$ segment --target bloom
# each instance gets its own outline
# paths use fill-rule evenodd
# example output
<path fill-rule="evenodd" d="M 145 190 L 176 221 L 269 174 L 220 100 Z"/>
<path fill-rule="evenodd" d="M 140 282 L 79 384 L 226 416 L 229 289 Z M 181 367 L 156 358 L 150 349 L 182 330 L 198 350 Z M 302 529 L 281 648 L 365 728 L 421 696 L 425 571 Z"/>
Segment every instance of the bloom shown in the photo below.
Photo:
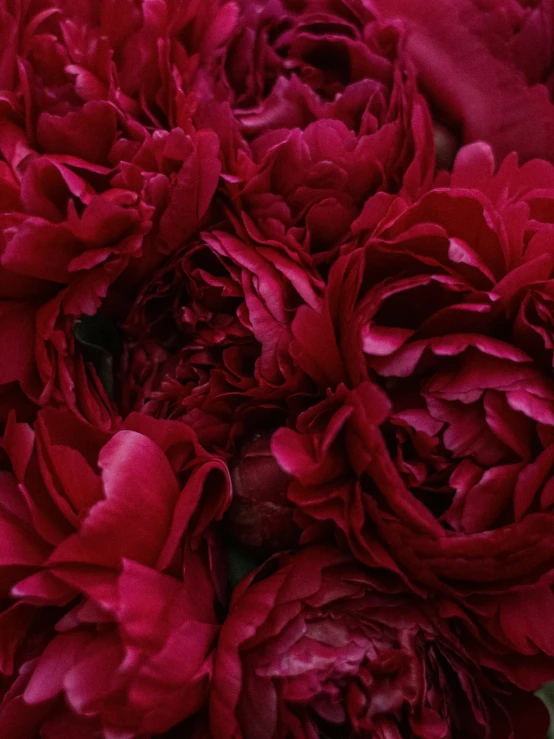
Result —
<path fill-rule="evenodd" d="M 316 271 L 302 255 L 283 253 L 277 244 L 261 248 L 240 228 L 226 223 L 224 228 L 203 232 L 200 240 L 184 245 L 143 286 L 123 328 L 126 347 L 122 364 L 122 406 L 128 410 L 142 410 L 158 417 L 180 419 L 195 429 L 206 448 L 230 458 L 239 451 L 240 444 L 271 426 L 278 427 L 287 412 L 287 405 L 294 396 L 306 392 L 305 378 L 291 360 L 288 348 L 291 340 L 290 325 L 299 305 L 320 306 L 322 282 Z"/>
<path fill-rule="evenodd" d="M 497 737 L 544 736 L 548 721 L 537 699 L 507 682 L 499 673 L 482 668 L 447 621 L 438 619 L 428 603 L 405 593 L 399 585 L 369 573 L 337 550 L 314 546 L 262 569 L 239 584 L 218 643 L 210 705 L 212 733 L 221 738 L 261 739 L 284 736 L 313 737 L 340 734 L 381 737 Z"/>
<path fill-rule="evenodd" d="M 192 119 L 195 107 L 191 92 L 199 55 L 199 42 L 206 53 L 226 35 L 219 24 L 215 36 L 211 24 L 223 22 L 216 2 L 190 6 L 185 16 L 176 21 L 180 4 L 159 2 L 157 10 L 128 3 L 125 21 L 120 24 L 110 1 L 59 8 L 46 2 L 19 9 L 2 2 L 0 10 L 6 41 L 0 83 L 2 102 L 0 113 L 0 308 L 3 318 L 0 339 L 9 349 L 10 361 L 0 368 L 0 387 L 3 392 L 20 392 L 35 404 L 65 405 L 92 424 L 107 429 L 116 422 L 117 410 L 111 400 L 111 389 L 74 335 L 80 318 L 98 315 L 116 321 L 126 313 L 128 294 L 157 263 L 182 240 L 197 231 L 210 206 L 220 176 L 219 139 L 212 130 L 198 130 Z M 189 28 L 187 51 L 175 38 Z"/>
<path fill-rule="evenodd" d="M 46 409 L 39 412 L 34 430 L 10 418 L 2 443 L 11 465 L 2 473 L 0 578 L 4 608 L 0 616 L 5 625 L 6 654 L 0 667 L 4 676 L 0 707 L 0 728 L 5 736 L 22 722 L 30 739 L 39 730 L 83 729 L 84 736 L 112 735 L 132 737 L 164 732 L 203 706 L 210 680 L 213 644 L 218 631 L 215 604 L 223 595 L 225 583 L 212 524 L 228 506 L 231 489 L 224 464 L 202 451 L 193 432 L 182 424 L 131 415 L 117 432 L 105 433 L 78 420 L 71 412 Z"/>
<path fill-rule="evenodd" d="M 366 199 L 378 191 L 404 191 L 414 196 L 431 181 L 434 162 L 432 131 L 426 105 L 403 54 L 403 38 L 395 24 L 381 24 L 362 2 L 309 2 L 298 4 L 280 0 L 264 3 L 244 1 L 213 76 L 214 94 L 231 109 L 234 123 L 243 142 L 226 168 L 230 205 L 251 236 L 263 246 L 277 242 L 285 248 L 310 253 L 316 262 L 327 261 L 348 231 Z"/>
<path fill-rule="evenodd" d="M 538 157 L 553 161 L 554 106 L 550 96 L 552 85 L 552 3 L 548 0 L 538 2 L 491 0 L 482 3 L 475 0 L 449 0 L 436 8 L 423 0 L 369 0 L 368 5 L 381 22 L 397 22 L 406 32 L 406 56 L 416 69 L 418 81 L 436 117 L 459 134 L 462 143 L 485 141 L 491 145 L 497 158 L 501 159 L 513 151 L 517 152 L 523 161 Z"/>
<path fill-rule="evenodd" d="M 0 738 L 105 739 L 356 736 L 437 738 L 544 736 L 543 715 L 528 692 L 554 677 L 554 630 L 543 623 L 554 607 L 554 165 L 552 2 L 548 0 L 450 0 L 441 8 L 415 0 L 0 0 Z M 227 615 L 229 587 L 266 555 L 270 559 L 238 586 Z"/>
<path fill-rule="evenodd" d="M 548 306 L 553 274 L 551 204 L 554 169 L 544 162 L 531 162 L 520 168 L 511 156 L 494 175 L 490 148 L 476 144 L 461 151 L 448 188 L 437 187 L 412 206 L 393 199 L 371 204 L 355 226 L 356 240 L 329 272 L 323 311 L 301 307 L 292 323 L 294 361 L 320 386 L 320 401 L 300 414 L 292 426 L 275 431 L 271 447 L 282 468 L 294 477 L 287 496 L 301 509 L 295 519 L 305 530 L 304 541 L 320 538 L 322 522 L 333 524 L 337 537 L 362 561 L 407 574 L 412 582 L 453 595 L 475 612 L 496 639 L 528 655 L 554 654 L 551 630 L 543 630 L 532 614 L 551 609 L 554 553 L 551 482 L 554 435 L 554 384 L 552 380 L 552 325 Z"/>

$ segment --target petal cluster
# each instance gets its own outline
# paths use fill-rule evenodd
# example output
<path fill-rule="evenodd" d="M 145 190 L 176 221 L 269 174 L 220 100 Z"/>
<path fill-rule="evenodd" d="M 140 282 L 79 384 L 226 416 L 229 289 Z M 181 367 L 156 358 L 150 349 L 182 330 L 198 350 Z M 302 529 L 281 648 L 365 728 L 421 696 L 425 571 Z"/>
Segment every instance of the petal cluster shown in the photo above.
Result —
<path fill-rule="evenodd" d="M 544 706 L 524 692 L 507 686 L 500 674 L 479 667 L 446 621 L 437 621 L 426 602 L 405 594 L 399 587 L 369 575 L 347 557 L 336 550 L 315 547 L 283 560 L 275 572 L 261 570 L 238 587 L 218 643 L 210 707 L 213 736 L 227 737 L 334 736 L 349 730 L 354 736 L 431 738 L 457 736 L 488 737 L 517 737 L 545 731 Z"/>
<path fill-rule="evenodd" d="M 339 739 L 544 739 L 548 718 L 532 693 L 554 679 L 554 215 L 554 1 L 548 0 L 56 0 L 0 0 L 0 739 Z"/>
<path fill-rule="evenodd" d="M 202 707 L 206 699 L 212 667 L 213 648 L 219 628 L 215 608 L 225 592 L 224 569 L 213 524 L 229 503 L 230 487 L 225 465 L 202 450 L 193 432 L 181 424 L 132 415 L 113 435 L 93 430 L 65 411 L 41 410 L 34 429 L 10 419 L 3 438 L 7 469 L 2 472 L 0 514 L 0 581 L 2 597 L 15 599 L 0 615 L 4 635 L 1 665 L 5 678 L 0 724 L 3 736 L 10 736 L 21 721 L 29 738 L 36 730 L 78 732 L 91 739 L 103 730 L 106 736 L 135 736 L 164 732 Z"/>

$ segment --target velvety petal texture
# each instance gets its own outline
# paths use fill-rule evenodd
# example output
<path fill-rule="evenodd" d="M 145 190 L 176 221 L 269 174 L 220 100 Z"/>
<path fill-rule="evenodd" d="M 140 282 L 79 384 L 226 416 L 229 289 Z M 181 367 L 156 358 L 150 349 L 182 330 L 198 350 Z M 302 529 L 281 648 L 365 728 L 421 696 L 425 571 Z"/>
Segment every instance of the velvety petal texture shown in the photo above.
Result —
<path fill-rule="evenodd" d="M 3 602 L 8 604 L 0 615 L 3 627 L 0 729 L 4 737 L 15 736 L 9 727 L 25 718 L 20 736 L 31 738 L 53 722 L 82 723 L 85 735 L 141 737 L 166 731 L 204 706 L 212 668 L 212 651 L 219 628 L 215 608 L 225 592 L 214 521 L 220 518 L 230 501 L 230 481 L 224 464 L 201 449 L 193 432 L 183 424 L 130 415 L 121 429 L 110 434 L 92 429 L 66 411 L 40 410 L 34 431 L 10 418 L 2 443 L 11 467 L 2 473 L 2 496 L 0 506 L 0 578 Z"/>
<path fill-rule="evenodd" d="M 163 418 L 182 419 L 196 430 L 202 443 L 227 457 L 240 451 L 240 446 L 269 425 L 278 426 L 290 397 L 309 391 L 310 383 L 295 365 L 289 350 L 292 339 L 291 325 L 298 308 L 308 305 L 316 311 L 322 304 L 323 280 L 304 258 L 293 253 L 284 253 L 277 247 L 258 248 L 241 227 L 234 228 L 230 222 L 227 230 L 204 231 L 201 242 L 194 242 L 179 250 L 144 286 L 124 326 L 126 345 L 122 368 L 122 403 L 126 409 L 141 411 Z"/>
<path fill-rule="evenodd" d="M 545 739 L 547 720 L 533 694 L 554 676 L 554 0 L 84 0 L 0 0 L 0 739 Z"/>
<path fill-rule="evenodd" d="M 406 54 L 416 69 L 420 82 L 425 88 L 438 118 L 457 131 L 464 143 L 479 140 L 489 141 L 498 157 L 502 158 L 513 151 L 517 151 L 525 161 L 537 157 L 554 161 L 552 134 L 554 130 L 554 107 L 552 100 L 553 44 L 553 6 L 550 0 L 527 1 L 523 0 L 447 0 L 438 7 L 423 0 L 368 0 L 367 5 L 382 22 L 396 22 L 408 29 Z"/>
<path fill-rule="evenodd" d="M 112 401 L 112 378 L 106 378 L 90 349 L 74 339 L 81 318 L 101 314 L 117 321 L 125 314 L 129 294 L 145 272 L 197 230 L 210 207 L 221 172 L 219 137 L 215 131 L 200 129 L 193 120 L 190 96 L 201 52 L 209 57 L 225 38 L 233 16 L 232 5 L 172 2 L 115 4 L 112 0 L 79 3 L 43 1 L 23 4 L 4 0 L 0 5 L 2 56 L 0 78 L 0 311 L 3 317 L 0 339 L 13 345 L 13 361 L 0 369 L 0 391 L 8 393 L 14 386 L 35 405 L 53 404 L 68 407 L 85 420 L 108 431 L 116 422 L 118 410 Z"/>
<path fill-rule="evenodd" d="M 377 217 L 370 205 L 353 227 L 353 240 L 329 272 L 323 310 L 302 307 L 293 321 L 291 354 L 321 388 L 321 400 L 297 416 L 294 425 L 276 430 L 270 444 L 279 464 L 293 479 L 287 497 L 301 509 L 296 520 L 305 528 L 304 541 L 319 539 L 325 521 L 360 560 L 372 565 L 392 567 L 420 586 L 453 594 L 476 613 L 494 638 L 529 655 L 553 654 L 554 643 L 533 616 L 532 602 L 552 604 L 553 561 L 551 473 L 554 414 L 550 313 L 544 302 L 552 283 L 550 200 L 554 169 L 544 162 L 531 162 L 518 169 L 515 158 L 506 159 L 496 174 L 490 148 L 478 143 L 460 151 L 451 178 L 410 206 L 391 198 Z"/>
<path fill-rule="evenodd" d="M 544 707 L 536 699 L 508 683 L 500 673 L 480 667 L 456 633 L 456 623 L 437 620 L 428 601 L 417 599 L 387 578 L 373 577 L 336 549 L 313 547 L 269 563 L 239 585 L 233 596 L 230 613 L 222 629 L 216 655 L 210 710 L 212 734 L 220 738 L 268 739 L 291 736 L 301 739 L 323 736 L 419 737 L 426 739 L 458 737 L 543 737 L 547 723 Z"/>
<path fill-rule="evenodd" d="M 366 3 L 356 0 L 330 0 L 295 3 L 284 0 L 256 1 L 241 0 L 234 30 L 216 67 L 214 94 L 229 105 L 238 134 L 246 141 L 239 157 L 229 158 L 227 179 L 234 209 L 251 236 L 263 245 L 280 241 L 286 248 L 306 252 L 316 264 L 328 262 L 348 232 L 350 223 L 358 215 L 365 200 L 378 192 L 403 192 L 413 197 L 430 184 L 434 165 L 434 147 L 431 117 L 404 52 L 404 39 L 397 25 L 379 21 Z"/>

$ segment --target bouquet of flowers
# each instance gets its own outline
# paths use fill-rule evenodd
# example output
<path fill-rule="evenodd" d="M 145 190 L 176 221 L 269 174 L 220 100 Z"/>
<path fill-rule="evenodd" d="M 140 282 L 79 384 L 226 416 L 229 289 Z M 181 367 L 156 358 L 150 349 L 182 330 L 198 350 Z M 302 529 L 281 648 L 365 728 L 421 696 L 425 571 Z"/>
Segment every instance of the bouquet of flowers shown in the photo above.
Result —
<path fill-rule="evenodd" d="M 549 711 L 535 694 L 554 680 L 554 1 L 546 0 L 0 0 L 0 739 L 546 739 Z"/>

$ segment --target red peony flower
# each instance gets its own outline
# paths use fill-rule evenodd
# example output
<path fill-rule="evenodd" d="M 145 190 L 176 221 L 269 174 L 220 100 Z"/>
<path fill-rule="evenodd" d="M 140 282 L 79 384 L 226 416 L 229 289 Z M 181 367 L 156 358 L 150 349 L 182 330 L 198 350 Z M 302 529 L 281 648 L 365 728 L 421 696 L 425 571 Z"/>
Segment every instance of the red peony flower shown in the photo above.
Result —
<path fill-rule="evenodd" d="M 543 620 L 554 608 L 554 194 L 553 13 L 550 0 L 450 0 L 441 9 L 414 0 L 0 0 L 0 737 L 8 739 L 180 739 L 349 736 L 513 739 L 544 735 L 543 716 L 529 693 L 554 676 L 554 632 Z M 227 592 L 241 570 L 278 553 L 238 587 L 226 618 Z"/>
<path fill-rule="evenodd" d="M 483 668 L 456 632 L 456 624 L 438 618 L 430 603 L 405 592 L 388 578 L 382 581 L 336 550 L 315 547 L 304 550 L 292 557 L 282 557 L 276 570 L 271 564 L 244 580 L 234 593 L 230 612 L 221 632 L 216 655 L 210 706 L 212 734 L 222 739 L 268 739 L 287 736 L 310 739 L 329 736 L 416 737 L 426 738 L 445 737 L 543 738 L 548 724 L 547 712 L 537 699 L 512 685 L 497 672 Z"/>
<path fill-rule="evenodd" d="M 196 105 L 192 88 L 202 51 L 208 55 L 225 39 L 225 25 L 232 24 L 233 8 L 212 3 L 192 4 L 183 16 L 180 3 L 159 3 L 157 8 L 127 3 L 115 13 L 113 3 L 103 0 L 99 3 L 34 3 L 28 8 L 0 4 L 5 40 L 0 77 L 0 313 L 3 319 L 0 338 L 9 358 L 0 368 L 0 393 L 25 396 L 36 404 L 65 406 L 94 425 L 108 430 L 116 422 L 117 410 L 111 401 L 112 379 L 104 377 L 92 352 L 113 352 L 113 347 L 84 347 L 78 321 L 84 316 L 120 319 L 128 307 L 128 297 L 144 277 L 169 252 L 198 229 L 211 204 L 221 171 L 218 136 L 211 130 L 198 130 L 192 119 Z M 27 412 L 25 399 L 17 402 L 20 413 Z"/>
<path fill-rule="evenodd" d="M 524 162 L 537 156 L 554 162 L 554 107 L 551 96 L 553 67 L 552 20 L 553 7 L 550 0 L 452 0 L 433 6 L 424 0 L 368 0 L 367 5 L 382 23 L 397 23 L 406 33 L 405 56 L 415 66 L 419 86 L 424 92 L 436 118 L 460 136 L 462 143 L 484 140 L 492 146 L 496 156 L 501 159 L 515 150 Z"/>
<path fill-rule="evenodd" d="M 12 468 L 2 472 L 0 506 L 0 591 L 4 609 L 0 615 L 3 636 L 0 669 L 4 676 L 0 688 L 0 734 L 7 737 L 21 724 L 19 736 L 33 739 L 39 730 L 49 736 L 62 736 L 62 727 L 73 736 L 82 725 L 83 736 L 137 737 L 166 731 L 202 707 L 206 699 L 211 672 L 212 648 L 218 629 L 214 606 L 226 587 L 212 521 L 220 518 L 230 501 L 230 485 L 225 465 L 201 449 L 193 432 L 184 425 L 131 414 L 118 432 L 107 434 L 80 422 L 69 411 L 40 410 L 34 429 L 10 419 L 2 443 Z"/>
<path fill-rule="evenodd" d="M 121 374 L 122 406 L 128 410 L 140 410 L 164 418 L 181 419 L 193 427 L 206 447 L 230 458 L 256 434 L 281 425 L 294 398 L 309 391 L 312 386 L 290 358 L 291 322 L 300 305 L 320 306 L 322 280 L 302 256 L 283 253 L 279 247 L 258 248 L 240 228 L 236 233 L 230 228 L 203 233 L 201 241 L 189 244 L 174 254 L 142 289 L 124 327 L 126 346 Z"/>
<path fill-rule="evenodd" d="M 232 30 L 236 16 L 236 5 L 224 0 L 194 0 L 184 5 L 178 0 L 160 0 L 154 3 L 130 0 L 83 0 L 76 4 L 68 0 L 42 0 L 23 6 L 12 0 L 3 0 L 0 9 L 3 62 L 0 74 L 0 89 L 6 90 L 8 102 L 33 107 L 28 112 L 32 121 L 39 112 L 66 113 L 92 101 L 107 100 L 124 114 L 156 128 L 174 128 L 187 105 L 187 97 L 194 85 L 199 64 L 209 62 Z M 75 130 L 73 140 L 80 147 L 97 143 L 80 141 Z M 104 132 L 97 127 L 94 138 L 101 140 Z"/>
<path fill-rule="evenodd" d="M 382 201 L 381 213 L 373 202 L 354 227 L 358 239 L 330 270 L 324 311 L 301 307 L 293 323 L 292 357 L 320 386 L 322 401 L 298 416 L 294 428 L 280 428 L 272 438 L 272 450 L 283 469 L 295 478 L 287 495 L 301 510 L 295 520 L 305 528 L 304 540 L 320 538 L 322 521 L 333 525 L 339 538 L 362 561 L 404 572 L 414 581 L 450 593 L 475 612 L 496 639 L 526 655 L 554 654 L 553 634 L 535 616 L 553 608 L 554 559 L 552 473 L 554 434 L 554 383 L 552 379 L 552 327 L 549 303 L 554 267 L 550 216 L 554 187 L 554 168 L 543 162 L 531 162 L 520 169 L 511 157 L 494 176 L 490 150 L 480 144 L 461 151 L 449 188 L 437 188 L 409 207 L 397 200 Z"/>
<path fill-rule="evenodd" d="M 366 199 L 378 191 L 405 192 L 415 197 L 429 183 L 434 164 L 432 131 L 425 101 L 418 92 L 409 66 L 404 58 L 403 41 L 395 24 L 380 24 L 362 2 L 295 2 L 277 0 L 265 3 L 244 1 L 219 65 L 213 72 L 216 96 L 230 106 L 239 132 L 252 146 L 242 145 L 233 159 L 227 162 L 226 175 L 233 208 L 251 236 L 263 246 L 281 242 L 284 248 L 308 252 L 316 261 L 327 260 L 344 238 Z"/>
<path fill-rule="evenodd" d="M 81 736 L 92 739 L 99 737 L 142 737 L 164 732 L 202 707 L 206 700 L 212 668 L 213 648 L 218 629 L 212 606 L 209 602 L 210 584 L 203 567 L 194 556 L 187 562 L 187 575 L 194 579 L 194 587 L 186 586 L 174 578 L 127 560 L 114 587 L 98 582 L 96 590 L 58 621 L 43 649 L 17 666 L 19 674 L 2 696 L 0 707 L 0 729 L 5 737 L 17 736 L 33 739 L 39 731 L 46 736 Z M 44 621 L 43 613 L 35 616 L 38 625 Z"/>
<path fill-rule="evenodd" d="M 18 383 L 24 393 L 36 403 L 43 403 L 52 398 L 73 407 L 80 405 L 82 415 L 99 425 L 109 425 L 113 410 L 94 371 L 87 382 L 82 381 L 87 372 L 81 356 L 75 354 L 72 328 L 76 318 L 96 312 L 109 286 L 141 250 L 143 237 L 149 229 L 152 210 L 134 191 L 109 188 L 109 169 L 104 152 L 102 164 L 86 161 L 61 146 L 56 156 L 40 156 L 29 148 L 27 137 L 21 128 L 8 122 L 2 123 L 0 115 L 0 165 L 0 177 L 10 188 L 12 197 L 0 203 L 0 306 L 3 316 L 1 334 L 8 358 L 0 370 L 0 387 Z M 91 127 L 101 126 L 108 149 L 114 143 L 116 134 L 116 113 L 105 103 L 92 103 L 77 113 L 71 113 L 64 125 L 78 131 L 81 141 L 89 141 Z M 55 124 L 52 119 L 50 133 L 54 136 Z"/>

